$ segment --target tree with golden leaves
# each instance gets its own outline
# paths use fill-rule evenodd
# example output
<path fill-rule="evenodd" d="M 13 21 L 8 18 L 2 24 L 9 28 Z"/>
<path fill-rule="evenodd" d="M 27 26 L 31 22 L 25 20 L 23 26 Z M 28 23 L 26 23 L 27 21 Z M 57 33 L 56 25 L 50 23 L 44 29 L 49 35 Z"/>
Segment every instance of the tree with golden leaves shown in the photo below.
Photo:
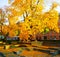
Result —
<path fill-rule="evenodd" d="M 57 11 L 54 9 L 59 5 L 57 3 L 53 3 L 51 8 L 48 12 L 42 13 L 42 11 L 44 8 L 43 4 L 44 6 L 44 0 L 14 0 L 11 4 L 11 6 L 6 10 L 10 12 L 8 15 L 8 20 L 9 18 L 10 25 L 15 25 L 18 21 L 19 17 L 23 16 L 24 22 L 20 22 L 19 24 L 20 34 L 19 33 L 20 38 L 25 39 L 27 39 L 31 36 L 29 35 L 35 36 L 38 32 L 41 33 L 46 33 L 52 30 L 58 33 L 59 33 L 58 23 L 59 15 Z M 11 30 L 13 31 L 15 29 Z M 25 32 L 26 32 L 26 33 L 25 34 Z M 12 33 L 12 32 L 11 32 L 11 33 Z"/>

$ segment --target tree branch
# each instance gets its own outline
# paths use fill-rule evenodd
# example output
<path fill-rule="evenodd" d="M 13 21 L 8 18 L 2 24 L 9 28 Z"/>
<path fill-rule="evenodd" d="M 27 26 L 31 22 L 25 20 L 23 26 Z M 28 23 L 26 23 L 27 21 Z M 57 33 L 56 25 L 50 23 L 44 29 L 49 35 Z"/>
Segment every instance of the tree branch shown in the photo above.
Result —
<path fill-rule="evenodd" d="M 39 4 L 39 0 L 37 2 L 37 6 Z"/>

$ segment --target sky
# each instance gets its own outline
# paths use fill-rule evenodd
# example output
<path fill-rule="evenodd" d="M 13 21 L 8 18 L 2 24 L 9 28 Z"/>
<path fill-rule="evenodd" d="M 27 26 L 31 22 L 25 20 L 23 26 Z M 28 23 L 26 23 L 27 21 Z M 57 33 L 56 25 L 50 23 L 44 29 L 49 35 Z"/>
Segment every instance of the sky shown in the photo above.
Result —
<path fill-rule="evenodd" d="M 60 0 L 44 0 L 46 8 L 45 7 L 44 11 L 48 11 L 50 8 L 53 2 L 57 2 L 59 5 L 56 9 L 60 14 Z"/>
<path fill-rule="evenodd" d="M 46 7 L 45 7 L 44 11 L 48 11 L 53 2 L 57 2 L 59 5 L 60 1 L 60 0 L 44 0 L 45 4 Z M 8 0 L 0 0 L 0 8 L 2 8 L 9 5 L 8 2 Z M 60 12 L 60 6 L 58 6 L 57 9 L 58 12 Z"/>
<path fill-rule="evenodd" d="M 0 8 L 1 8 L 8 5 L 8 0 L 0 0 Z"/>
<path fill-rule="evenodd" d="M 43 11 L 44 12 L 50 11 L 49 10 L 53 2 L 57 2 L 60 6 L 60 0 L 44 0 L 45 6 L 44 4 L 45 8 Z M 9 0 L 0 0 L 0 8 L 5 8 L 3 7 L 9 6 L 8 1 Z M 60 7 L 59 5 L 56 9 L 60 14 Z M 22 22 L 23 19 L 24 18 L 20 18 Z M 6 25 L 10 23 L 6 22 L 5 25 L 6 23 Z M 10 0 L 12 1 L 14 0 Z"/>

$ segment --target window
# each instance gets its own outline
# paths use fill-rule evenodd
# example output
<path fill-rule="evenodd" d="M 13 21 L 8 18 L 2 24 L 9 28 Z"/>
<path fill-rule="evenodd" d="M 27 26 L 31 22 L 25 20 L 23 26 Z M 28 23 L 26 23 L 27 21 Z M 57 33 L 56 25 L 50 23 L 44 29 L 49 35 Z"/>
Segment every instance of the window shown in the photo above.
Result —
<path fill-rule="evenodd" d="M 50 40 L 54 39 L 52 38 L 54 37 L 50 36 Z"/>
<path fill-rule="evenodd" d="M 54 36 L 53 40 L 56 40 L 56 36 Z"/>
<path fill-rule="evenodd" d="M 47 36 L 43 36 L 43 40 L 47 40 Z"/>
<path fill-rule="evenodd" d="M 56 40 L 56 36 L 50 36 L 50 40 Z"/>
<path fill-rule="evenodd" d="M 59 34 L 59 38 L 60 40 L 60 36 Z"/>
<path fill-rule="evenodd" d="M 11 40 L 11 38 L 7 38 L 7 40 Z"/>
<path fill-rule="evenodd" d="M 36 40 L 40 41 L 41 39 L 42 41 L 41 37 L 36 37 Z"/>

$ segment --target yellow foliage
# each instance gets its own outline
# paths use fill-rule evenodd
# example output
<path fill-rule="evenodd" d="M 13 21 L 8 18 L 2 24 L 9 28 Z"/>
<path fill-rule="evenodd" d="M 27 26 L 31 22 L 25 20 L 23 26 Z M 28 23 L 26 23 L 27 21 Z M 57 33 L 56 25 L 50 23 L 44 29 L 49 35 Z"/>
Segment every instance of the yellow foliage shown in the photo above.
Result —
<path fill-rule="evenodd" d="M 55 1 L 52 5 L 52 9 L 57 7 L 58 5 Z"/>
<path fill-rule="evenodd" d="M 11 17 L 9 20 L 10 25 L 16 24 L 18 20 L 18 16 L 14 16 L 16 17 Z"/>
<path fill-rule="evenodd" d="M 59 15 L 57 11 L 53 9 L 58 6 L 56 5 L 58 4 L 54 3 L 53 2 L 52 9 L 47 12 L 43 13 L 42 12 L 43 8 L 44 10 L 43 4 L 43 0 L 39 0 L 39 2 L 40 3 L 36 4 L 36 0 L 16 0 L 12 3 L 11 8 L 9 8 L 9 10 L 11 13 L 11 15 L 8 15 L 9 21 L 10 23 L 8 27 L 5 27 L 2 29 L 5 31 L 3 31 L 4 33 L 7 32 L 5 33 L 9 32 L 9 36 L 12 36 L 10 37 L 15 36 L 16 36 L 18 28 L 20 32 L 20 34 L 19 35 L 22 40 L 25 40 L 26 39 L 27 41 L 31 34 L 33 37 L 34 38 L 35 38 L 37 33 L 41 33 L 44 32 L 45 28 L 49 28 L 47 29 L 52 30 L 58 33 L 59 33 L 58 23 L 59 17 Z M 23 19 L 24 17 L 24 22 L 21 22 L 18 24 L 15 23 L 18 21 L 18 17 L 21 16 L 23 16 L 24 15 L 24 16 Z M 4 28 L 5 28 L 7 29 L 4 30 Z"/>

